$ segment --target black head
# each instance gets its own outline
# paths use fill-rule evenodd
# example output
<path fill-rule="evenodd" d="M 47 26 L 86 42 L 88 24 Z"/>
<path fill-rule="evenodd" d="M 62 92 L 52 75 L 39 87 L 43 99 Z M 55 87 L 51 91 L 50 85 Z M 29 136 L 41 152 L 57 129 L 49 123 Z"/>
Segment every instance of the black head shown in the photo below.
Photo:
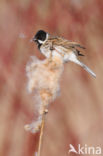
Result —
<path fill-rule="evenodd" d="M 35 35 L 33 39 L 33 41 L 37 42 L 42 43 L 43 40 L 44 42 L 46 39 L 46 37 L 47 33 L 45 31 L 41 30 L 39 30 Z M 41 41 L 41 42 L 40 42 L 40 41 Z"/>

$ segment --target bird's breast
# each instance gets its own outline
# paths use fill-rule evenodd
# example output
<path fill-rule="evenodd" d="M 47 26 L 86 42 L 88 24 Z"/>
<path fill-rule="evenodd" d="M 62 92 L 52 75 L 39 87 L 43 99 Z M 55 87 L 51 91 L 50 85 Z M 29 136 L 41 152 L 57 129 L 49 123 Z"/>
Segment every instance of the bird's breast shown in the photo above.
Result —
<path fill-rule="evenodd" d="M 43 44 L 40 48 L 41 53 L 47 58 L 49 58 L 51 54 L 51 51 L 49 47 L 47 46 L 43 46 Z"/>
<path fill-rule="evenodd" d="M 52 56 L 53 57 L 57 56 L 55 57 L 61 57 L 65 63 L 66 62 L 69 60 L 69 56 L 65 49 L 66 48 L 64 48 L 60 46 L 56 46 L 52 47 L 54 48 L 54 50 L 50 50 L 50 46 L 47 45 L 45 46 L 42 45 L 40 48 L 41 53 L 47 58 L 50 58 Z"/>

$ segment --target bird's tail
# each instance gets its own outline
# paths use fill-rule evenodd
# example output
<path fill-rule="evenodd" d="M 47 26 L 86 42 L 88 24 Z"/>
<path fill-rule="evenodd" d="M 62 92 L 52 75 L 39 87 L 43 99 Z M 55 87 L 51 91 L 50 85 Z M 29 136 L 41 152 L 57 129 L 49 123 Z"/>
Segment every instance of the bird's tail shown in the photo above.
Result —
<path fill-rule="evenodd" d="M 78 57 L 74 56 L 76 55 L 72 53 L 71 57 L 69 57 L 69 60 L 81 66 L 82 67 L 89 73 L 94 77 L 96 78 L 96 74 L 88 67 L 83 63 L 76 58 Z"/>
<path fill-rule="evenodd" d="M 94 77 L 96 78 L 96 74 L 88 67 L 83 63 L 78 60 L 77 59 L 77 64 L 84 68 L 84 69 Z"/>

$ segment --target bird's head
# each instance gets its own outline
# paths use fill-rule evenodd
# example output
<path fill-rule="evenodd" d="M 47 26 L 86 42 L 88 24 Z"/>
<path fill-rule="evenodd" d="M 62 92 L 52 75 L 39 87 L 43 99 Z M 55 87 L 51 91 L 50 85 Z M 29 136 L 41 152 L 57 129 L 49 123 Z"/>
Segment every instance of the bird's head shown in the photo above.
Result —
<path fill-rule="evenodd" d="M 33 41 L 37 43 L 38 45 L 39 46 L 43 44 L 44 44 L 48 37 L 48 33 L 42 30 L 39 30 L 35 35 L 33 39 Z"/>

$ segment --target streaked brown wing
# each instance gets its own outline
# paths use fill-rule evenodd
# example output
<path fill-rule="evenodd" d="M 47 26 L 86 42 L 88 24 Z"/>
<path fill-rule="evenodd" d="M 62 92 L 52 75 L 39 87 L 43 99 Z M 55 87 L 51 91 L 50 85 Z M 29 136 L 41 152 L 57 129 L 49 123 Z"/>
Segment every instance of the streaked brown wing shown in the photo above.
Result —
<path fill-rule="evenodd" d="M 69 41 L 61 37 L 56 37 L 58 36 L 54 37 L 52 35 L 49 39 L 51 42 L 52 40 L 52 45 L 58 46 L 62 46 L 64 48 L 69 51 L 74 51 L 77 55 L 84 56 L 84 55 L 80 53 L 82 48 L 83 51 L 85 48 L 86 47 L 84 47 L 79 44 L 78 43 Z"/>

